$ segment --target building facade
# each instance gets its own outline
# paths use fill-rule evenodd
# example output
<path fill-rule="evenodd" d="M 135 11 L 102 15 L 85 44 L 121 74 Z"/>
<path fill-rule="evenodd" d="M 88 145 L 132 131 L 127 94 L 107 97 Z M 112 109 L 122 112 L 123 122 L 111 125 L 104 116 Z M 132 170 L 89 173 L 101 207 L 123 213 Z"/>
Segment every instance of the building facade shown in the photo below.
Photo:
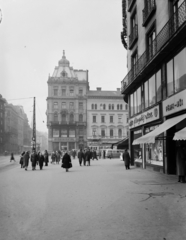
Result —
<path fill-rule="evenodd" d="M 0 97 L 0 154 L 4 153 L 5 150 L 4 149 L 5 133 L 5 100 L 2 96 L 1 94 Z"/>
<path fill-rule="evenodd" d="M 127 60 L 128 72 L 121 83 L 121 91 L 124 97 L 124 101 L 129 104 L 129 142 L 132 160 L 137 166 L 142 166 L 143 168 L 150 167 L 168 174 L 176 174 L 176 151 L 178 142 L 173 140 L 174 133 L 186 126 L 186 120 L 185 116 L 186 110 L 186 50 L 186 0 L 167 0 L 163 1 L 153 0 L 123 0 L 123 31 L 121 35 L 124 47 L 127 48 Z"/>
<path fill-rule="evenodd" d="M 70 62 L 66 58 L 64 50 L 62 58 L 58 63 L 58 65 L 55 69 L 52 76 L 48 78 L 48 86 L 47 109 L 47 116 L 48 138 L 48 149 L 50 152 L 53 151 L 65 149 L 71 150 L 85 147 L 87 144 L 86 134 L 87 120 L 87 92 L 89 88 L 88 75 L 88 70 L 75 70 L 70 66 Z"/>
<path fill-rule="evenodd" d="M 97 90 L 91 90 L 88 92 L 87 103 L 87 143 L 88 147 L 98 150 L 101 149 L 111 148 L 111 145 L 127 137 L 128 127 L 128 106 L 123 100 L 120 90 L 120 88 L 115 91 L 104 91 L 100 89 L 102 88 L 97 88 Z"/>

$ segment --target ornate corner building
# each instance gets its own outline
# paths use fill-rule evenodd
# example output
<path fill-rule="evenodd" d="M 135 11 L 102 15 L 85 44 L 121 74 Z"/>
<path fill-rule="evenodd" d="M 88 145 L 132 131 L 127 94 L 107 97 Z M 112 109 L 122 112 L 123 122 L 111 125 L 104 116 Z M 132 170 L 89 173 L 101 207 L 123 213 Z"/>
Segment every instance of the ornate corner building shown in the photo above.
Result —
<path fill-rule="evenodd" d="M 52 76 L 48 78 L 47 114 L 48 140 L 48 148 L 49 152 L 58 150 L 69 149 L 67 150 L 82 148 L 86 147 L 87 143 L 86 133 L 87 121 L 87 92 L 89 89 L 88 74 L 88 70 L 75 70 L 70 66 L 70 62 L 66 58 L 64 50 L 62 58 L 58 63 L 58 66 L 55 68 Z"/>

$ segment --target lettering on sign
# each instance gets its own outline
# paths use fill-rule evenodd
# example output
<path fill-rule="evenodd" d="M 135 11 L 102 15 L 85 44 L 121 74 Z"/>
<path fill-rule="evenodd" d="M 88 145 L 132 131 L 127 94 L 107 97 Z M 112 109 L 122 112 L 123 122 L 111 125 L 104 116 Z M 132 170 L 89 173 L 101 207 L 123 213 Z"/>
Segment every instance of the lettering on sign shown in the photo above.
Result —
<path fill-rule="evenodd" d="M 167 113 L 168 112 L 174 110 L 175 108 L 179 108 L 179 107 L 183 106 L 184 102 L 183 99 L 179 99 L 177 102 L 170 104 L 168 104 L 165 108 Z"/>

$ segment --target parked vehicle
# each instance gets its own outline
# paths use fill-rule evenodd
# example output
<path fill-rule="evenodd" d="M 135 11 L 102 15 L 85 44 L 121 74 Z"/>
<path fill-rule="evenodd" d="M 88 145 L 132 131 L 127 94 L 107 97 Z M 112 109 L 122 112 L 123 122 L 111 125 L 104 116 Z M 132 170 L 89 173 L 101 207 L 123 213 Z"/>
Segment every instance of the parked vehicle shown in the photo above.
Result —
<path fill-rule="evenodd" d="M 106 158 L 111 158 L 109 159 L 114 158 L 120 158 L 121 152 L 122 154 L 124 150 L 114 149 L 106 149 L 105 152 L 106 150 L 106 155 L 105 153 Z"/>

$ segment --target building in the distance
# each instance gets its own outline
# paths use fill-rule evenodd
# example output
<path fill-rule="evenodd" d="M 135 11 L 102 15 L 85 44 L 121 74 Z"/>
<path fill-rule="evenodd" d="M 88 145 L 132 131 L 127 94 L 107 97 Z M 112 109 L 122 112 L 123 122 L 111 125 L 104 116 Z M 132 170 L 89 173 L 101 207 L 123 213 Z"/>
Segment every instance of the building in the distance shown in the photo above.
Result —
<path fill-rule="evenodd" d="M 58 66 L 54 70 L 53 75 L 48 77 L 48 86 L 47 109 L 47 116 L 48 138 L 48 148 L 49 152 L 59 150 L 66 149 L 70 150 L 73 149 L 84 148 L 87 144 L 86 134 L 87 120 L 87 92 L 89 88 L 88 75 L 88 70 L 76 70 L 70 66 L 70 62 L 66 58 L 64 50 L 62 58 L 58 63 Z"/>
<path fill-rule="evenodd" d="M 137 166 L 148 167 L 161 171 L 168 174 L 176 174 L 177 169 L 176 162 L 176 156 L 180 142 L 186 147 L 186 141 L 176 141 L 174 137 L 176 132 L 186 127 L 186 0 L 123 0 L 123 23 L 122 42 L 127 50 L 127 60 L 128 72 L 122 82 L 122 87 L 121 91 L 124 96 L 124 100 L 129 104 L 129 142 L 131 153 L 131 159 Z M 181 140 L 181 138 L 176 139 Z"/>
<path fill-rule="evenodd" d="M 105 91 L 98 87 L 97 90 L 89 90 L 87 97 L 87 143 L 88 147 L 98 150 L 101 149 L 111 148 L 112 144 L 122 140 L 123 139 L 127 138 L 128 126 L 128 104 L 123 102 L 123 98 L 120 91 L 120 88 L 115 91 Z"/>
<path fill-rule="evenodd" d="M 4 153 L 5 149 L 4 150 L 5 145 L 4 147 L 5 139 L 5 100 L 2 96 L 1 94 L 0 97 L 0 154 Z"/>

